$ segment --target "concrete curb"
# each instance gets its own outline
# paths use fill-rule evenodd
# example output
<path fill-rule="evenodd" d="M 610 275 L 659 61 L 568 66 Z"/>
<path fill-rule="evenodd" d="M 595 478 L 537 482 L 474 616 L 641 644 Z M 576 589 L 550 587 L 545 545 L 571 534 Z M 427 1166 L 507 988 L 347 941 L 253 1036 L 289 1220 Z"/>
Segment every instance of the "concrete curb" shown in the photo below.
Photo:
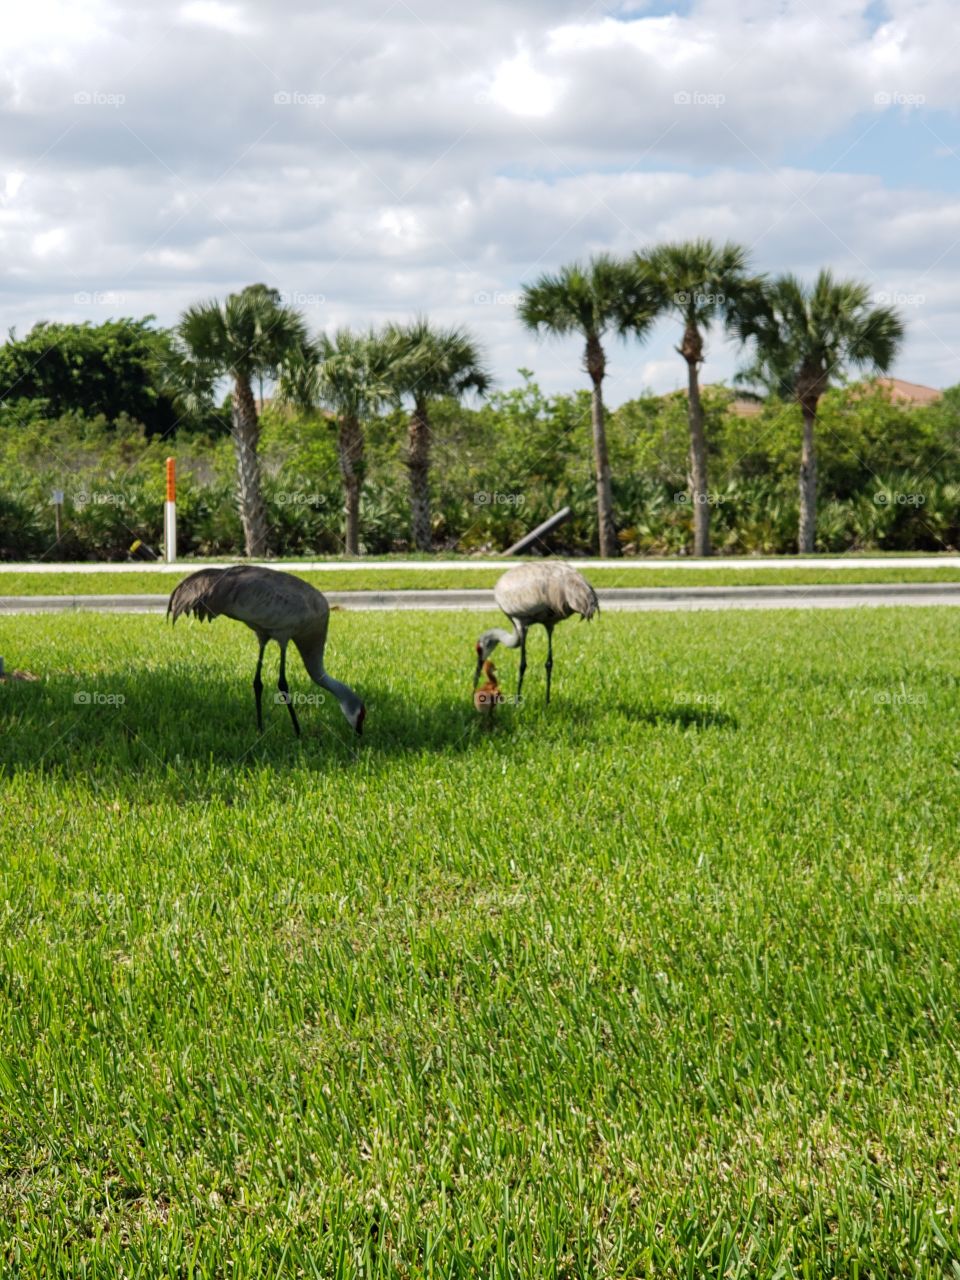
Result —
<path fill-rule="evenodd" d="M 645 611 L 741 609 L 885 607 L 901 605 L 960 606 L 960 583 L 898 583 L 894 584 L 871 584 L 726 587 L 602 588 L 598 591 L 602 609 Z M 438 589 L 395 591 L 332 591 L 325 593 L 331 606 L 347 609 L 377 611 L 412 610 L 497 610 L 491 590 Z M 0 596 L 0 614 L 85 611 L 107 613 L 165 613 L 167 595 L 119 595 Z"/>

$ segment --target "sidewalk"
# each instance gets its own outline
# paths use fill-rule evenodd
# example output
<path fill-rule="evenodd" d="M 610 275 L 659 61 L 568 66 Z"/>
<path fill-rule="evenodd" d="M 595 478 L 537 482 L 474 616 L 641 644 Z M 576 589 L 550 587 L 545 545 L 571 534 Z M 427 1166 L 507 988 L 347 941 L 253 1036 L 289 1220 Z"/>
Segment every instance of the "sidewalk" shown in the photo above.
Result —
<path fill-rule="evenodd" d="M 960 555 L 898 556 L 848 556 L 713 557 L 701 559 L 682 557 L 626 557 L 618 559 L 570 558 L 568 562 L 585 572 L 591 569 L 710 570 L 814 569 L 819 570 L 848 569 L 943 568 L 960 569 Z M 397 571 L 506 570 L 524 558 L 407 560 L 371 559 L 310 561 L 280 560 L 254 562 L 269 568 L 310 573 L 365 571 L 372 569 Z M 78 574 L 145 573 L 188 574 L 202 568 L 225 568 L 229 562 L 183 561 L 172 565 L 157 562 L 81 563 L 0 563 L 0 573 L 61 573 Z"/>

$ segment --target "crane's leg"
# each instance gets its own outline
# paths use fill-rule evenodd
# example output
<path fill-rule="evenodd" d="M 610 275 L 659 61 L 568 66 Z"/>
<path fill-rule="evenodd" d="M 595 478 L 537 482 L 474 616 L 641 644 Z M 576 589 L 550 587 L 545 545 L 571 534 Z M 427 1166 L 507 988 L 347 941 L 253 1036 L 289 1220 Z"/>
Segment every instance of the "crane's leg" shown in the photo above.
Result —
<path fill-rule="evenodd" d="M 526 631 L 524 630 L 521 637 L 521 652 L 518 681 L 517 696 L 518 705 L 521 699 L 522 685 L 527 664 L 526 657 Z"/>
<path fill-rule="evenodd" d="M 267 638 L 259 637 L 260 645 L 258 659 L 253 682 L 256 704 L 258 732 L 263 734 L 262 705 L 262 691 L 263 687 L 261 675 L 264 652 L 267 642 Z"/>
<path fill-rule="evenodd" d="M 296 735 L 300 738 L 301 732 L 297 716 L 290 695 L 285 673 L 286 643 L 280 645 L 281 652 L 278 687 L 288 708 Z"/>
<path fill-rule="evenodd" d="M 546 705 L 550 704 L 551 675 L 553 666 L 552 647 L 552 633 L 553 627 L 546 627 L 548 638 L 548 655 L 545 663 L 546 681 Z"/>

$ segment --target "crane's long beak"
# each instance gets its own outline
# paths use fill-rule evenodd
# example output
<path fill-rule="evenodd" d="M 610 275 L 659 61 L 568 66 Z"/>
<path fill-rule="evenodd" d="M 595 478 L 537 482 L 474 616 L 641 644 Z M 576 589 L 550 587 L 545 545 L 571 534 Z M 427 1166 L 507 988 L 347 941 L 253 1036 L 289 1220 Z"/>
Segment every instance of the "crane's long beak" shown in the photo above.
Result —
<path fill-rule="evenodd" d="M 478 656 L 473 683 L 473 689 L 476 690 L 478 684 L 482 673 L 482 669 L 483 661 L 482 656 Z"/>

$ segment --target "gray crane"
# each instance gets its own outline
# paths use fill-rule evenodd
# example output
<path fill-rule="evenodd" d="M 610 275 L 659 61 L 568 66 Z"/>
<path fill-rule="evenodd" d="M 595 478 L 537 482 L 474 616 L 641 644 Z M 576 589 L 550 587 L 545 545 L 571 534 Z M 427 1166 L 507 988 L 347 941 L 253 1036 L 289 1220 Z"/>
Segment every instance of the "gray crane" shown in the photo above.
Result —
<path fill-rule="evenodd" d="M 531 625 L 540 624 L 547 630 L 548 654 L 545 665 L 546 677 L 546 703 L 549 704 L 552 666 L 552 633 L 555 625 L 575 613 L 588 621 L 600 609 L 595 591 L 580 573 L 567 564 L 552 560 L 516 565 L 501 576 L 494 589 L 495 602 L 513 624 L 513 632 L 498 628 L 485 631 L 476 643 L 477 661 L 474 688 L 477 684 L 485 662 L 498 644 L 521 650 L 517 695 L 520 698 L 526 665 L 526 634 Z"/>
<path fill-rule="evenodd" d="M 209 621 L 222 615 L 244 623 L 257 635 L 260 647 L 253 684 L 256 702 L 258 731 L 263 733 L 261 672 L 265 647 L 272 639 L 278 643 L 281 653 L 278 686 L 299 738 L 301 730 L 289 692 L 285 669 L 287 644 L 292 640 L 299 651 L 309 676 L 338 700 L 342 712 L 357 734 L 361 734 L 366 708 L 355 691 L 328 675 L 322 665 L 330 611 L 325 595 L 296 576 L 262 567 L 243 565 L 199 570 L 183 580 L 171 594 L 166 615 L 175 622 L 183 614 Z"/>

